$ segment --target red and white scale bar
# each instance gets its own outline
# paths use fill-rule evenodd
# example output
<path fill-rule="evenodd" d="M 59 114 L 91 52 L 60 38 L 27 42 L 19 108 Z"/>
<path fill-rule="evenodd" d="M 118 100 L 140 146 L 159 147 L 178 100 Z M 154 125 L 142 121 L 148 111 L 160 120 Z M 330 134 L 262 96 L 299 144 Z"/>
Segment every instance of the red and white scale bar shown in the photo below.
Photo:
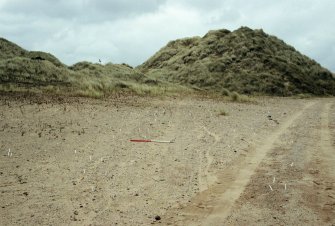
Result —
<path fill-rule="evenodd" d="M 156 140 L 142 139 L 132 139 L 129 141 L 134 142 L 148 142 L 163 143 L 172 143 L 175 141 L 170 141 Z"/>

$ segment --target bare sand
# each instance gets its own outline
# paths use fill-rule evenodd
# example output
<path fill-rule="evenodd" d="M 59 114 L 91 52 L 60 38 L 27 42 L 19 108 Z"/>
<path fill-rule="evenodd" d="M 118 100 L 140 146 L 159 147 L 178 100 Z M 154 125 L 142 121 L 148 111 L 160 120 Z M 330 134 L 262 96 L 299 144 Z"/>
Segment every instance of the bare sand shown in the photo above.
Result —
<path fill-rule="evenodd" d="M 2 96 L 0 100 L 0 225 L 148 225 L 152 224 L 171 225 L 335 225 L 335 98 L 315 99 L 269 98 L 258 98 L 256 103 L 235 103 L 222 100 L 194 97 L 177 97 L 155 98 L 133 97 L 102 100 L 78 98 L 54 99 L 29 97 L 21 98 Z M 174 140 L 174 143 L 132 143 L 130 139 Z M 229 115 L 219 115 L 223 110 Z"/>

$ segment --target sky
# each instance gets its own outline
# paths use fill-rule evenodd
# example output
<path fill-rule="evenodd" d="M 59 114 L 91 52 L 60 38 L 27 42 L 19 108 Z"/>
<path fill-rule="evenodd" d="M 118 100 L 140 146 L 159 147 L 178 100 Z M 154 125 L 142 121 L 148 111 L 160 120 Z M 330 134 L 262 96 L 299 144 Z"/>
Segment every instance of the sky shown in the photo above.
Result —
<path fill-rule="evenodd" d="M 27 0 L 0 0 L 0 36 L 9 40 L 28 50 L 37 50 L 51 53 L 68 65 L 81 61 L 98 62 L 100 58 L 103 63 L 127 63 L 135 67 L 142 63 L 170 41 L 180 38 L 205 35 L 209 30 L 226 28 L 232 31 L 242 26 L 247 26 L 253 29 L 262 29 L 267 33 L 276 36 L 294 47 L 302 53 L 317 61 L 323 66 L 335 73 L 335 0 L 187 0 Z"/>

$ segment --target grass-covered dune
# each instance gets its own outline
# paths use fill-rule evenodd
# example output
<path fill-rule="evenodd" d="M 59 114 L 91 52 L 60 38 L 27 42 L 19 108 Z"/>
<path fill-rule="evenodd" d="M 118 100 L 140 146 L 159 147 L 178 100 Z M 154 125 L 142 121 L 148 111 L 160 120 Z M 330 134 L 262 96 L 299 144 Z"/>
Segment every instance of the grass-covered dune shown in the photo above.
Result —
<path fill-rule="evenodd" d="M 254 30 L 246 27 L 242 27 L 232 32 L 226 29 L 210 31 L 203 37 L 196 37 L 180 39 L 170 42 L 144 63 L 137 68 L 152 77 L 157 78 L 171 82 L 182 84 L 203 89 L 226 93 L 233 91 L 246 94 L 260 94 L 286 96 L 300 94 L 325 95 L 335 95 L 335 79 L 331 72 L 321 66 L 317 62 L 298 52 L 295 49 L 276 37 L 264 33 L 263 30 Z"/>
<path fill-rule="evenodd" d="M 188 90 L 186 88 L 176 85 L 149 78 L 144 74 L 138 70 L 131 67 L 126 64 L 116 64 L 108 63 L 104 65 L 87 62 L 80 62 L 68 67 L 51 54 L 37 51 L 28 51 L 5 39 L 0 38 L 0 91 L 5 92 L 22 92 L 45 93 L 86 96 L 93 97 L 100 97 L 121 91 L 133 92 L 137 94 L 143 94 L 158 95 L 171 92 Z"/>

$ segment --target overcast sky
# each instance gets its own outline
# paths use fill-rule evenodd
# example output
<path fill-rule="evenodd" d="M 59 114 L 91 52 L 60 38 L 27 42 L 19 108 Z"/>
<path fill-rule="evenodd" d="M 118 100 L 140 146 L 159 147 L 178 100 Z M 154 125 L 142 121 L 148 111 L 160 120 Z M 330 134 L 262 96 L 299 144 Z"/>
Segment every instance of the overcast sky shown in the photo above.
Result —
<path fill-rule="evenodd" d="M 28 50 L 39 50 L 51 53 L 68 65 L 84 60 L 98 63 L 99 58 L 105 63 L 109 62 L 118 63 L 124 62 L 134 66 L 142 63 L 171 40 L 192 36 L 203 36 L 208 30 L 224 28 L 234 30 L 242 26 L 247 26 L 253 28 L 261 28 L 267 33 L 277 36 L 304 54 L 316 60 L 323 66 L 335 72 L 335 0 L 329 0 L 170 0 L 11 0 L 0 0 L 0 36 L 14 42 Z"/>

